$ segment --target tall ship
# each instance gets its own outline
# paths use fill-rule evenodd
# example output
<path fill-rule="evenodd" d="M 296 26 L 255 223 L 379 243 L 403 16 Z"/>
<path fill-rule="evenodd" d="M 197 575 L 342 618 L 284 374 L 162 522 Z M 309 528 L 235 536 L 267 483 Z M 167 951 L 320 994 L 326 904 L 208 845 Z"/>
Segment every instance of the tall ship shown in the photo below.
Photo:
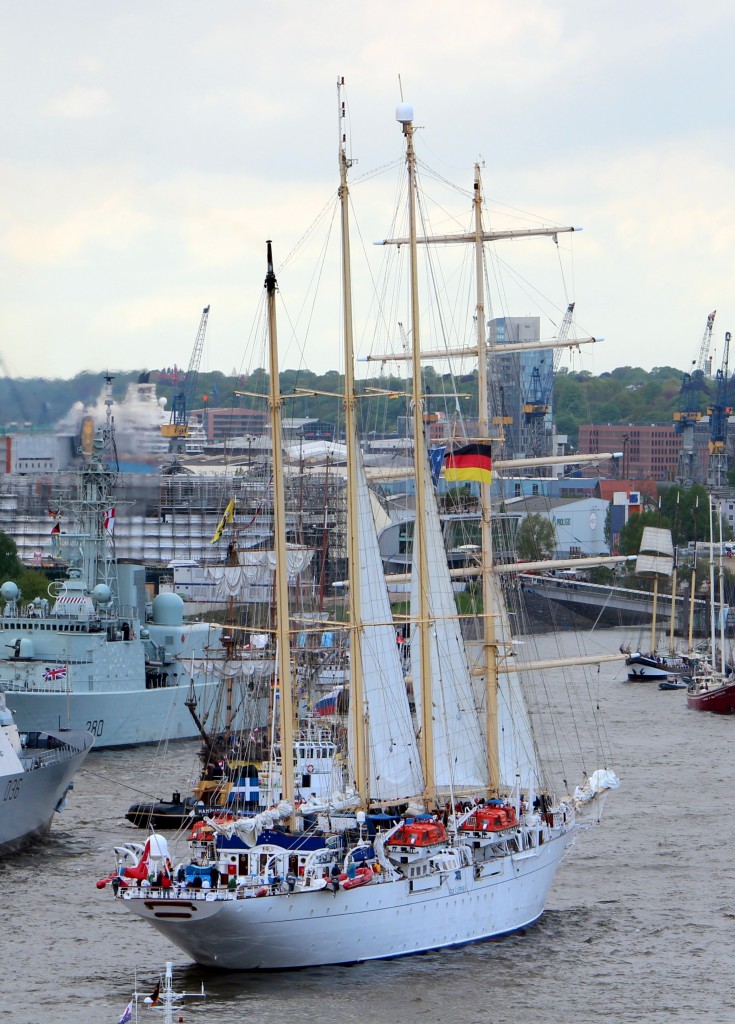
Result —
<path fill-rule="evenodd" d="M 73 778 L 92 747 L 93 737 L 90 733 L 66 730 L 50 733 L 33 733 L 21 734 L 5 701 L 4 695 L 0 693 L 0 781 L 3 797 L 0 807 L 0 854 L 10 853 L 30 844 L 49 830 L 55 813 L 63 809 L 68 791 L 72 788 Z"/>
<path fill-rule="evenodd" d="M 198 963 L 234 970 L 299 968 L 401 956 L 497 937 L 519 930 L 539 919 L 564 852 L 581 826 L 598 818 L 605 793 L 619 783 L 609 766 L 581 776 L 574 793 L 556 794 L 540 761 L 521 681 L 521 668 L 542 674 L 552 663 L 517 664 L 500 582 L 491 560 L 490 440 L 487 418 L 487 358 L 482 293 L 478 285 L 476 350 L 480 387 L 479 436 L 448 451 L 443 470 L 449 478 L 479 481 L 483 512 L 481 580 L 484 631 L 480 664 L 469 657 L 446 555 L 423 428 L 416 222 L 416 167 L 412 110 L 403 103 L 396 112 L 406 141 L 409 236 L 410 268 L 411 350 L 416 516 L 413 528 L 408 631 L 409 660 L 400 651 L 377 540 L 367 478 L 358 445 L 352 329 L 346 144 L 339 136 L 345 354 L 344 416 L 348 456 L 349 622 L 349 709 L 341 784 L 326 798 L 297 800 L 291 771 L 282 771 L 280 801 L 259 815 L 210 816 L 191 831 L 188 856 L 179 862 L 161 833 L 118 848 L 114 871 L 97 886 L 111 886 L 124 908 L 146 921 Z M 276 556 L 277 744 L 283 765 L 293 763 L 295 670 L 288 606 L 283 473 L 273 468 Z M 280 451 L 276 278 L 268 242 L 266 283 L 274 455 Z M 480 184 L 475 187 L 476 244 L 482 243 Z M 605 657 L 576 659 L 589 665 Z"/>
<path fill-rule="evenodd" d="M 199 735 L 192 707 L 201 715 L 216 716 L 221 702 L 222 674 L 217 668 L 228 660 L 221 626 L 184 619 L 184 602 L 176 593 L 159 593 L 152 601 L 149 614 L 144 566 L 116 561 L 114 539 L 117 472 L 111 390 L 112 378 L 107 378 L 106 423 L 84 439 L 76 494 L 60 501 L 54 510 L 53 538 L 58 558 L 66 567 L 64 577 L 49 586 L 49 596 L 25 603 L 16 582 L 6 581 L 0 591 L 5 604 L 0 624 L 0 683 L 21 733 L 68 728 L 92 732 L 96 749 L 189 738 Z M 254 697 L 254 682 L 271 663 L 267 650 L 242 661 L 236 711 L 244 724 L 257 723 L 266 713 L 267 703 Z"/>

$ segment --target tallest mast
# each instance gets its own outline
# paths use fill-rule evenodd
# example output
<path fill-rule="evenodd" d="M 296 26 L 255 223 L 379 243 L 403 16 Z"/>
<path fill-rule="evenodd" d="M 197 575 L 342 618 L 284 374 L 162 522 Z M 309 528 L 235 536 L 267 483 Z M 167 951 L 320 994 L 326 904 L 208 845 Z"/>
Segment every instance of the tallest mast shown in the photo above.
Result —
<path fill-rule="evenodd" d="M 483 656 L 486 691 L 486 725 L 489 787 L 491 792 L 498 793 L 500 786 L 500 775 L 498 745 L 498 667 L 495 613 L 496 603 L 493 591 L 492 566 L 491 489 L 489 483 L 481 482 L 481 531 L 483 616 Z M 484 286 L 483 234 L 482 215 L 482 196 L 480 166 L 475 164 L 473 197 L 476 286 L 476 311 L 478 387 L 478 432 L 482 441 L 489 438 L 488 411 L 489 407 L 488 362 Z"/>
<path fill-rule="evenodd" d="M 396 119 L 401 123 L 406 142 L 406 158 L 408 174 L 409 248 L 410 253 L 412 394 L 414 430 L 414 466 L 416 505 L 413 539 L 413 571 L 418 572 L 419 620 L 413 626 L 419 630 L 421 666 L 421 753 L 425 784 L 424 797 L 428 802 L 435 799 L 435 783 L 433 709 L 430 644 L 430 612 L 427 588 L 429 584 L 427 543 L 425 523 L 425 496 L 426 460 L 423 432 L 423 404 L 418 290 L 416 211 L 416 166 L 413 142 L 413 107 L 403 103 L 397 108 Z"/>

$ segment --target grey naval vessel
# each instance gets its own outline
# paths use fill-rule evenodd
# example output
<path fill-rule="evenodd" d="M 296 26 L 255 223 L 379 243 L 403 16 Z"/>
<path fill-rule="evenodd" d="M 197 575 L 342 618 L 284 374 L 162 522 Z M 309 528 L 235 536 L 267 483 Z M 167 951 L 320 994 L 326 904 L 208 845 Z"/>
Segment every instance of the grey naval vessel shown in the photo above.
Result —
<path fill-rule="evenodd" d="M 90 733 L 77 731 L 60 731 L 56 733 L 33 733 L 21 735 L 6 704 L 4 695 L 0 693 L 0 808 L 0 854 L 11 853 L 49 830 L 55 811 L 62 809 L 74 775 L 91 749 L 93 738 Z"/>
<path fill-rule="evenodd" d="M 236 666 L 228 662 L 222 626 L 184 619 L 184 603 L 176 593 L 159 593 L 148 607 L 144 566 L 117 562 L 114 545 L 116 462 L 111 390 L 111 378 L 107 378 L 106 421 L 83 448 L 76 496 L 59 501 L 54 529 L 57 556 L 65 566 L 65 577 L 49 586 L 49 596 L 25 604 L 16 582 L 6 581 L 0 589 L 5 605 L 0 622 L 0 684 L 21 733 L 68 728 L 86 730 L 94 735 L 96 749 L 198 737 L 197 717 L 207 716 L 210 728 L 216 728 L 222 696 L 222 679 L 227 677 L 241 727 L 256 725 L 266 715 L 267 701 L 253 698 L 254 680 L 266 677 L 273 659 L 267 650 L 251 653 Z"/>

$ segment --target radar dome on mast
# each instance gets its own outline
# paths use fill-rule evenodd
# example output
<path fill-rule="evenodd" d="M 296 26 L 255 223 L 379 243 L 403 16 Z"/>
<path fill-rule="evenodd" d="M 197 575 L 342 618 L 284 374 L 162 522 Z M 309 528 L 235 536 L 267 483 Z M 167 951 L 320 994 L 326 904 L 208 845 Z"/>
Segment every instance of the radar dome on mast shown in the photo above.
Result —
<path fill-rule="evenodd" d="M 400 103 L 396 109 L 396 120 L 404 125 L 413 122 L 413 108 L 411 104 L 405 103 Z"/>

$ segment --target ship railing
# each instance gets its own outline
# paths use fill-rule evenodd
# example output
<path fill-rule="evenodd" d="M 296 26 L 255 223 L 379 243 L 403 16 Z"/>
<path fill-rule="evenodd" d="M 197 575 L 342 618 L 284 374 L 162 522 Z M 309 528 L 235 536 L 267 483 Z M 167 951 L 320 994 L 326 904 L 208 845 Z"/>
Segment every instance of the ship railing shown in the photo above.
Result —
<path fill-rule="evenodd" d="M 238 895 L 242 898 L 242 888 L 239 884 L 236 890 L 221 886 L 216 888 L 202 886 L 201 888 L 188 887 L 181 883 L 174 882 L 169 889 L 150 884 L 138 886 L 132 882 L 126 888 L 120 887 L 118 894 L 123 899 L 168 899 L 202 901 L 228 900 L 235 899 Z M 251 895 L 257 890 L 254 886 Z"/>
<path fill-rule="evenodd" d="M 47 672 L 55 676 L 54 678 L 45 678 L 37 680 L 19 680 L 9 679 L 4 684 L 6 691 L 15 691 L 45 693 L 66 693 L 70 677 L 73 677 L 73 671 L 76 666 L 88 666 L 92 663 L 86 660 L 75 661 L 71 659 L 56 660 L 51 657 L 46 658 L 36 657 L 32 662 L 48 665 Z M 7 664 L 13 664 L 12 658 Z M 18 662 L 21 664 L 29 662 Z"/>

